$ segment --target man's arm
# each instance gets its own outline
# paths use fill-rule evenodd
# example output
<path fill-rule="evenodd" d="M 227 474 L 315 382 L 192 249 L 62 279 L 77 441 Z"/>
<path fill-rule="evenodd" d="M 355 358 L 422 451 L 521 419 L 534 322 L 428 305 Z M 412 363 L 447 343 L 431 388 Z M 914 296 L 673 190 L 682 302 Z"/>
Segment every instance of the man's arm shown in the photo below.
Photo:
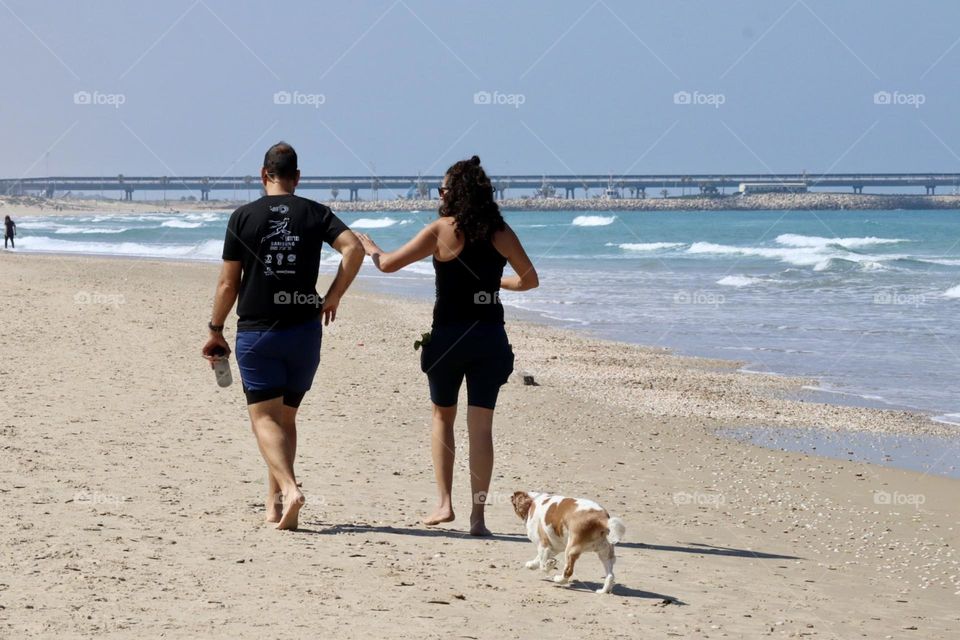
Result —
<path fill-rule="evenodd" d="M 325 325 L 335 321 L 340 300 L 354 280 L 363 262 L 364 254 L 363 248 L 359 240 L 351 230 L 345 230 L 339 234 L 332 244 L 333 248 L 342 256 L 336 275 L 324 297 L 323 309 L 322 311 Z"/>
<path fill-rule="evenodd" d="M 237 299 L 241 279 L 242 265 L 241 261 L 224 260 L 218 280 L 214 301 L 210 324 L 222 327 L 225 323 L 227 318 Z M 219 347 L 223 349 L 229 354 L 231 350 L 223 335 L 222 330 L 216 331 L 211 329 L 207 341 L 202 350 L 203 356 L 213 363 L 213 351 Z"/>

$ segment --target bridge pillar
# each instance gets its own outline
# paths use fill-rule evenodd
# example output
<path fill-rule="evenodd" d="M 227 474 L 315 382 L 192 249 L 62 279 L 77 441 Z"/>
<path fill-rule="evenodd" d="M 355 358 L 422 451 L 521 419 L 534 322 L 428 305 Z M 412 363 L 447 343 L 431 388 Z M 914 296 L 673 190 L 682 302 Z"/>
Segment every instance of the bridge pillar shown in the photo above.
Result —
<path fill-rule="evenodd" d="M 359 199 L 359 189 L 350 187 L 350 194 L 349 199 L 351 202 L 356 201 Z"/>
<path fill-rule="evenodd" d="M 210 191 L 208 190 L 201 190 L 201 201 L 209 201 L 209 197 Z"/>
<path fill-rule="evenodd" d="M 640 199 L 644 199 L 646 198 L 645 187 L 639 187 L 638 190 Z"/>
<path fill-rule="evenodd" d="M 133 199 L 133 194 L 134 190 L 130 188 L 125 188 L 124 195 L 124 200 L 128 201 L 132 201 Z"/>
<path fill-rule="evenodd" d="M 568 199 L 574 199 L 575 197 L 575 187 L 571 187 L 567 186 L 569 187 L 565 187 L 565 198 Z"/>
<path fill-rule="evenodd" d="M 52 187 L 48 187 L 45 191 L 45 196 L 48 198 L 52 198 L 54 195 L 54 190 Z"/>
<path fill-rule="evenodd" d="M 505 190 L 506 189 L 502 188 L 497 190 L 498 197 L 496 198 L 499 200 L 503 200 L 505 197 Z"/>
<path fill-rule="evenodd" d="M 863 190 L 863 185 L 853 185 L 853 192 L 856 194 L 862 194 Z"/>
<path fill-rule="evenodd" d="M 935 191 L 936 185 L 925 185 L 925 191 L 927 195 L 935 195 Z"/>

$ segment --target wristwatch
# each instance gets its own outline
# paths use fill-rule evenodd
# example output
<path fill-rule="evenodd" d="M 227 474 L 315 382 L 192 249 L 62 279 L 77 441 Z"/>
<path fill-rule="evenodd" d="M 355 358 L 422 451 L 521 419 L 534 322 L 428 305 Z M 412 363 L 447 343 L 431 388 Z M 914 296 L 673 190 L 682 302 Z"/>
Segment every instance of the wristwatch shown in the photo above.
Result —
<path fill-rule="evenodd" d="M 211 323 L 213 322 L 208 322 L 208 327 L 210 331 L 217 333 L 222 333 L 223 329 L 224 329 L 224 325 L 215 325 Z"/>

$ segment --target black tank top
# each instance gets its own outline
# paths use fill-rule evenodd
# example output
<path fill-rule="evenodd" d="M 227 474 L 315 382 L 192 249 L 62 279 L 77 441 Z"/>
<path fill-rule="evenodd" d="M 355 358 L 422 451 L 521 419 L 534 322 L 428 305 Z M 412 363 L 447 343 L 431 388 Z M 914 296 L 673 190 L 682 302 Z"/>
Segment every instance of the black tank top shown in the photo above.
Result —
<path fill-rule="evenodd" d="M 456 258 L 446 261 L 433 260 L 436 277 L 436 298 L 433 321 L 434 325 L 469 323 L 478 322 L 504 324 L 504 311 L 499 299 L 500 283 L 507 260 L 496 249 L 490 240 L 466 243 Z"/>

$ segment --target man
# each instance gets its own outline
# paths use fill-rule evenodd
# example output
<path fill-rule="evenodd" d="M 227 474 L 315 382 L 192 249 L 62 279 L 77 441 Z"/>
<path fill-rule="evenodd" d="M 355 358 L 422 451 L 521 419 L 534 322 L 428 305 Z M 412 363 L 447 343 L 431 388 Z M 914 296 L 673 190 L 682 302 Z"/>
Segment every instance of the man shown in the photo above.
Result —
<path fill-rule="evenodd" d="M 280 529 L 295 529 L 304 499 L 293 472 L 297 437 L 295 418 L 304 395 L 310 388 L 320 360 L 322 326 L 334 321 L 340 301 L 361 267 L 364 253 L 358 238 L 325 206 L 293 194 L 300 178 L 295 150 L 288 144 L 280 141 L 267 151 L 260 176 L 267 195 L 236 210 L 229 219 L 222 256 L 223 261 L 209 325 L 210 335 L 201 352 L 212 364 L 217 355 L 231 352 L 223 334 L 223 325 L 238 296 L 237 357 L 252 426 L 261 454 L 269 469 L 265 519 Z M 322 245 L 325 241 L 343 256 L 338 271 L 325 296 L 319 297 L 316 288 Z"/>
<path fill-rule="evenodd" d="M 6 250 L 8 241 L 9 241 L 11 248 L 15 248 L 14 240 L 16 233 L 16 224 L 7 214 L 4 221 L 5 227 L 4 235 L 5 237 L 5 243 L 4 247 Z"/>

